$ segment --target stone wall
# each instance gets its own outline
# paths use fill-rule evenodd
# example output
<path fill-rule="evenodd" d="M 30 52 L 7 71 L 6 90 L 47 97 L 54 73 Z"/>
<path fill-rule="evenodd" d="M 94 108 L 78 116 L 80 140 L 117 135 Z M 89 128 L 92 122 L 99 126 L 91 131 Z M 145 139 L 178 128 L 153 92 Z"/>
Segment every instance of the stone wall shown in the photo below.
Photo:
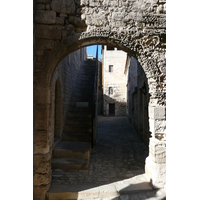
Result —
<path fill-rule="evenodd" d="M 113 50 L 108 50 L 106 45 L 104 45 L 103 52 L 103 96 L 104 102 L 103 100 L 104 110 L 104 115 L 109 115 L 109 104 L 115 104 L 115 116 L 125 116 L 126 114 L 126 97 L 125 76 L 124 71 L 127 57 L 127 53 L 124 52 L 113 47 Z M 109 70 L 109 66 L 112 66 L 111 73 Z M 109 91 L 109 87 L 113 91 L 111 92 Z"/>
<path fill-rule="evenodd" d="M 34 199 L 44 199 L 45 193 L 50 187 L 51 175 L 51 153 L 54 142 L 55 131 L 60 133 L 55 134 L 58 136 L 61 136 L 65 118 L 69 105 L 76 78 L 80 68 L 81 61 L 86 58 L 86 48 L 83 48 L 69 55 L 60 62 L 57 67 L 52 77 L 51 86 L 51 91 L 50 100 L 51 104 L 49 116 L 49 129 L 52 131 L 48 138 L 48 149 L 45 153 L 42 149 L 46 146 L 45 141 L 45 134 L 40 136 L 34 140 Z M 60 110 L 60 114 L 58 111 L 56 117 L 59 117 L 60 126 L 57 127 L 61 130 L 55 130 L 55 90 L 56 82 L 59 83 L 60 91 L 61 91 L 60 96 L 61 100 Z M 38 144 L 42 144 L 39 147 Z"/>
<path fill-rule="evenodd" d="M 126 73 L 127 85 L 126 83 L 127 91 L 127 111 L 126 113 L 129 120 L 133 125 L 139 134 L 140 137 L 144 140 L 146 144 L 149 144 L 149 136 L 150 138 L 149 130 L 148 109 L 148 103 L 149 99 L 148 90 L 147 79 L 145 74 L 142 68 L 138 62 L 134 57 L 129 57 L 127 61 L 126 69 Z"/>

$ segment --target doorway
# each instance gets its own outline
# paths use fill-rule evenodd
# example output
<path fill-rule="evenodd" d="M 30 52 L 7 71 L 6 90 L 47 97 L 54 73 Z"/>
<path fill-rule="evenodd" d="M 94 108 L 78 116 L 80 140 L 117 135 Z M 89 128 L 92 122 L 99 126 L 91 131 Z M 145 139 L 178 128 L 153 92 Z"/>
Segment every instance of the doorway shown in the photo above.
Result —
<path fill-rule="evenodd" d="M 111 116 L 115 116 L 115 104 L 114 103 L 110 103 L 109 106 L 109 115 Z"/>

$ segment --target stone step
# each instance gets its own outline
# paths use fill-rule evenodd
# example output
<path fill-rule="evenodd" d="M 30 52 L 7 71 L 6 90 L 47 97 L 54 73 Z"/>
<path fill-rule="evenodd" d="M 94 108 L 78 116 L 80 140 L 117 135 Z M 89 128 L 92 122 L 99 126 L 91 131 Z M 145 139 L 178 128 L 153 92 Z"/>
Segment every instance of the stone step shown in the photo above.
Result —
<path fill-rule="evenodd" d="M 75 141 L 79 142 L 77 141 L 82 142 L 91 142 L 92 138 L 91 140 L 92 136 L 91 133 L 78 132 L 74 133 L 65 133 L 65 131 L 62 135 L 62 140 L 65 141 L 70 141 L 77 142 Z"/>
<path fill-rule="evenodd" d="M 67 118 L 74 119 L 74 118 L 79 119 L 83 118 L 92 119 L 92 113 L 90 112 L 74 112 L 76 111 L 67 113 Z"/>
<path fill-rule="evenodd" d="M 91 150 L 91 144 L 88 142 L 74 142 L 62 141 L 54 148 L 53 153 L 53 158 L 83 158 L 88 159 L 90 158 Z"/>
<path fill-rule="evenodd" d="M 65 125 L 63 128 L 63 132 L 68 132 L 72 133 L 77 132 L 92 133 L 92 127 L 90 126 L 86 126 L 82 125 L 78 126 L 70 125 Z"/>
<path fill-rule="evenodd" d="M 72 118 L 66 118 L 65 121 L 65 125 L 69 125 L 80 126 L 80 125 L 87 126 L 92 126 L 92 121 L 90 118 L 89 120 L 86 118 L 82 118 L 78 119 L 76 118 L 70 119 Z"/>
<path fill-rule="evenodd" d="M 92 95 L 92 91 L 91 90 L 89 91 L 78 91 L 74 90 L 77 91 L 73 93 L 72 98 L 75 97 L 82 98 L 83 97 L 87 97 L 89 101 L 89 99 L 90 99 Z"/>
<path fill-rule="evenodd" d="M 78 90 L 79 92 L 87 90 L 85 91 L 93 91 L 93 85 L 91 84 L 87 85 L 83 85 L 81 82 L 81 84 L 77 84 L 75 88 L 74 89 L 73 95 L 74 94 L 76 93 L 74 92 Z"/>
<path fill-rule="evenodd" d="M 89 165 L 89 159 L 84 159 L 76 158 L 78 159 L 72 158 L 53 158 L 52 161 L 52 169 L 60 169 L 65 171 L 66 170 L 87 170 Z"/>
<path fill-rule="evenodd" d="M 68 110 L 68 112 L 80 112 L 91 113 L 92 112 L 91 107 L 78 107 L 72 106 L 74 107 L 70 106 Z"/>
<path fill-rule="evenodd" d="M 87 96 L 85 95 L 81 97 L 72 96 L 71 101 L 81 102 L 79 101 L 86 102 L 91 102 L 92 100 L 92 96 L 91 94 L 89 98 L 88 96 L 90 95 Z"/>

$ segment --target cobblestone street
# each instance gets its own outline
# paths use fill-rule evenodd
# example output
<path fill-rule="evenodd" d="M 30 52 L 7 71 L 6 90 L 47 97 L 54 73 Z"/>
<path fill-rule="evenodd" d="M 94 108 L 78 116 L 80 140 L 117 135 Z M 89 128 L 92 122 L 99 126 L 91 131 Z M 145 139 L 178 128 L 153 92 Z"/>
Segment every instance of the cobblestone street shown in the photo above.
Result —
<path fill-rule="evenodd" d="M 56 170 L 52 172 L 52 185 L 69 185 L 77 188 L 81 185 L 85 185 L 85 189 L 88 189 L 92 187 L 96 187 L 127 179 L 129 179 L 138 175 L 144 174 L 145 159 L 148 155 L 148 147 L 139 138 L 136 133 L 133 127 L 129 123 L 126 117 L 106 117 L 98 116 L 98 135 L 96 144 L 92 151 L 89 169 L 88 171 L 83 171 L 75 172 L 71 171 L 65 172 L 60 170 Z M 125 194 L 119 197 L 111 198 L 104 198 L 107 199 L 155 199 L 157 198 L 149 198 L 154 197 L 157 191 L 152 190 L 141 193 L 136 196 L 129 194 L 130 195 Z"/>

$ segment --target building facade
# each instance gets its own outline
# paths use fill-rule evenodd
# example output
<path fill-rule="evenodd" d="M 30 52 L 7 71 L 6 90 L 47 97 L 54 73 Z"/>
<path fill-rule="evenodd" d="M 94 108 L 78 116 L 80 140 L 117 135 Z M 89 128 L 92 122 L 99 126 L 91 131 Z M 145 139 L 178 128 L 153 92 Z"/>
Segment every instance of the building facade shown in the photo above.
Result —
<path fill-rule="evenodd" d="M 102 59 L 103 71 L 102 75 L 103 83 L 103 107 L 104 115 L 109 116 L 125 116 L 126 114 L 126 97 L 125 76 L 124 71 L 127 57 L 127 53 L 121 50 L 119 50 L 115 47 L 109 46 L 104 45 L 103 47 L 102 45 Z"/>

